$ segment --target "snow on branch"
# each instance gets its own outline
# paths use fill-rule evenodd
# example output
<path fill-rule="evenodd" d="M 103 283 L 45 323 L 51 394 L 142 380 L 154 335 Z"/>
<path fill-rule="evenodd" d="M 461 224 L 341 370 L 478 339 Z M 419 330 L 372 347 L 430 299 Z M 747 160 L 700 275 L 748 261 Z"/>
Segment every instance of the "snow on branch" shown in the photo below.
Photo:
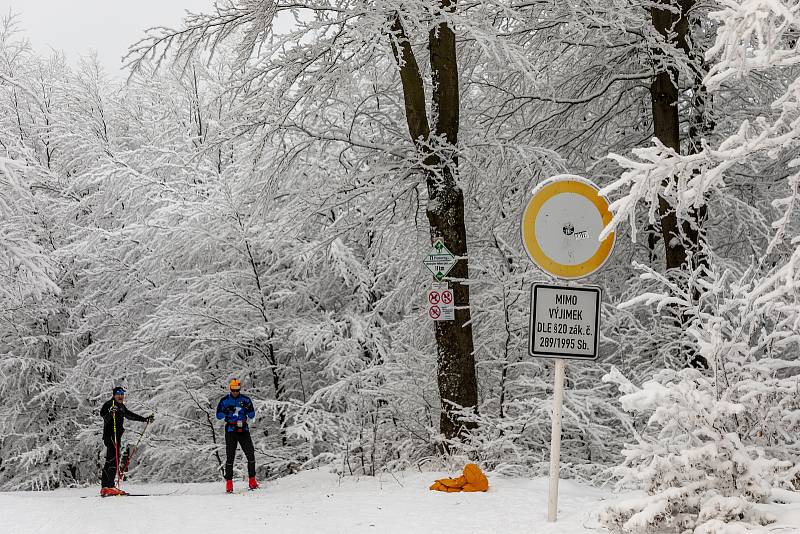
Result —
<path fill-rule="evenodd" d="M 54 279 L 54 268 L 42 247 L 30 238 L 25 231 L 26 227 L 26 212 L 32 201 L 30 193 L 20 182 L 18 176 L 26 170 L 24 164 L 5 158 L 0 158 L 0 270 L 0 297 L 18 298 L 30 295 L 39 297 L 46 293 L 59 294 L 60 290 Z"/>
<path fill-rule="evenodd" d="M 800 63 L 797 37 L 800 30 L 800 6 L 796 1 L 776 0 L 724 0 L 720 2 L 723 9 L 709 13 L 710 18 L 721 23 L 715 43 L 706 53 L 706 60 L 717 60 L 706 77 L 705 83 L 710 90 L 716 90 L 726 81 L 732 78 L 741 78 L 752 71 L 791 66 Z"/>

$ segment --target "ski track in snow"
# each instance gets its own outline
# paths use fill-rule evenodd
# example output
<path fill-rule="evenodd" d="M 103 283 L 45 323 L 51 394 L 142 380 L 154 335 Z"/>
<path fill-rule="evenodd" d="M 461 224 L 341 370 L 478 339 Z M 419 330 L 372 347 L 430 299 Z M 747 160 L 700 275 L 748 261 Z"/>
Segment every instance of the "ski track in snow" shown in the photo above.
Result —
<path fill-rule="evenodd" d="M 547 480 L 511 478 L 489 475 L 491 487 L 488 493 L 441 493 L 427 490 L 432 481 L 451 474 L 409 472 L 376 477 L 342 478 L 320 469 L 264 483 L 259 491 L 248 492 L 244 481 L 236 481 L 235 495 L 225 495 L 223 482 L 191 484 L 123 484 L 123 489 L 132 493 L 172 493 L 168 496 L 99 498 L 99 487 L 37 492 L 0 493 L 0 534 L 217 534 L 234 531 L 239 534 L 262 533 L 451 533 L 503 533 L 568 534 L 606 531 L 597 522 L 595 513 L 607 500 L 619 498 L 609 492 L 571 481 L 560 481 L 559 522 L 546 522 Z M 768 530 L 783 534 L 800 531 L 800 501 L 768 508 L 782 520 Z"/>

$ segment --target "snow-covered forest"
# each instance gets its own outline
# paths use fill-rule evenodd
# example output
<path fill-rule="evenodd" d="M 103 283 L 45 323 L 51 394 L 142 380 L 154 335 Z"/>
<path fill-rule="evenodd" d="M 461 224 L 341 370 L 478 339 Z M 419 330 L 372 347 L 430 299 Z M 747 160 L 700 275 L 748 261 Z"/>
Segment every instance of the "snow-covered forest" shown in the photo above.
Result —
<path fill-rule="evenodd" d="M 238 377 L 260 413 L 253 430 L 260 479 L 270 480 L 324 464 L 345 476 L 408 470 L 440 470 L 472 460 L 495 476 L 534 476 L 548 473 L 554 364 L 527 355 L 531 283 L 553 280 L 529 262 L 520 242 L 520 216 L 534 186 L 551 176 L 569 172 L 592 179 L 611 200 L 617 248 L 604 269 L 585 281 L 603 287 L 600 359 L 567 364 L 560 477 L 643 491 L 642 496 L 606 507 L 600 518 L 611 532 L 654 532 L 657 528 L 710 533 L 735 522 L 744 532 L 772 521 L 754 508 L 782 490 L 800 491 L 800 3 L 796 0 L 478 0 L 303 0 L 217 0 L 215 11 L 187 15 L 182 27 L 149 30 L 126 56 L 128 79 L 120 79 L 89 57 L 74 65 L 59 54 L 37 55 L 25 36 L 24 21 L 10 14 L 0 27 L 0 489 L 29 490 L 97 483 L 102 462 L 100 409 L 116 383 L 125 383 L 131 409 L 156 416 L 130 475 L 136 479 L 172 482 L 221 480 L 223 434 L 213 412 L 231 377 Z M 451 274 L 459 308 L 455 321 L 435 325 L 427 318 L 425 294 L 432 278 L 421 262 L 434 237 L 441 236 L 463 258 Z"/>

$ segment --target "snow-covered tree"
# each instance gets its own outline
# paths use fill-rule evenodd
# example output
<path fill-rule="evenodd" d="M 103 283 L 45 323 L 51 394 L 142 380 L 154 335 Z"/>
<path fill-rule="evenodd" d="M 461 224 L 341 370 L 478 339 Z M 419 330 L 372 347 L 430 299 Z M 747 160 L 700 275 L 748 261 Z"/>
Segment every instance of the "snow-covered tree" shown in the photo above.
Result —
<path fill-rule="evenodd" d="M 751 236 L 730 248 L 729 237 L 718 233 L 726 224 L 709 233 L 708 269 L 684 282 L 668 280 L 651 271 L 643 274 L 662 288 L 630 300 L 628 306 L 658 303 L 658 310 L 674 307 L 690 318 L 688 332 L 695 340 L 698 353 L 710 364 L 710 371 L 664 371 L 637 387 L 615 372 L 607 378 L 621 385 L 623 407 L 645 416 L 646 426 L 636 434 L 636 443 L 628 446 L 620 471 L 624 481 L 646 489 L 647 497 L 610 506 L 603 516 L 607 524 L 622 531 L 645 532 L 665 525 L 696 532 L 721 532 L 725 525 L 737 524 L 743 532 L 769 521 L 753 505 L 770 501 L 772 487 L 798 488 L 797 394 L 797 287 L 795 262 L 797 257 L 796 190 L 797 107 L 795 103 L 798 52 L 796 36 L 800 26 L 797 9 L 783 2 L 731 1 L 710 16 L 720 23 L 715 44 L 706 56 L 715 62 L 704 82 L 713 96 L 745 91 L 742 79 L 768 80 L 776 98 L 761 105 L 762 116 L 731 125 L 730 135 L 716 145 L 706 141 L 699 152 L 683 155 L 657 141 L 653 147 L 633 150 L 635 158 L 612 156 L 625 169 L 620 179 L 606 189 L 610 192 L 626 187 L 625 194 L 614 203 L 615 217 L 611 227 L 628 217 L 635 232 L 635 206 L 641 199 L 648 203 L 651 221 L 659 199 L 668 201 L 680 220 L 692 221 L 692 213 L 710 203 L 710 222 L 721 205 L 733 207 L 735 225 L 747 225 Z M 744 195 L 740 185 L 744 179 L 765 184 L 759 195 Z M 739 250 L 749 251 L 743 257 L 735 257 Z M 695 300 L 695 287 L 702 296 Z"/>

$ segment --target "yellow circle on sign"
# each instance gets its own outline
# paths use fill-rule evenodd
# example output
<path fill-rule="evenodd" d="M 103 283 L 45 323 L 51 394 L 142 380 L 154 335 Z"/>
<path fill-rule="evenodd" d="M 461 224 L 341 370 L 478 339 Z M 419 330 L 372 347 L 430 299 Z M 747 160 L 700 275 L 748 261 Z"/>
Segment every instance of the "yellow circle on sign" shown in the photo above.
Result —
<path fill-rule="evenodd" d="M 610 233 L 602 242 L 598 241 L 600 232 L 612 219 L 607 200 L 599 194 L 599 188 L 589 180 L 576 176 L 563 176 L 549 179 L 536 188 L 524 211 L 521 226 L 522 242 L 531 260 L 543 270 L 558 278 L 575 279 L 586 277 L 600 269 L 610 256 L 615 242 L 615 233 Z"/>

